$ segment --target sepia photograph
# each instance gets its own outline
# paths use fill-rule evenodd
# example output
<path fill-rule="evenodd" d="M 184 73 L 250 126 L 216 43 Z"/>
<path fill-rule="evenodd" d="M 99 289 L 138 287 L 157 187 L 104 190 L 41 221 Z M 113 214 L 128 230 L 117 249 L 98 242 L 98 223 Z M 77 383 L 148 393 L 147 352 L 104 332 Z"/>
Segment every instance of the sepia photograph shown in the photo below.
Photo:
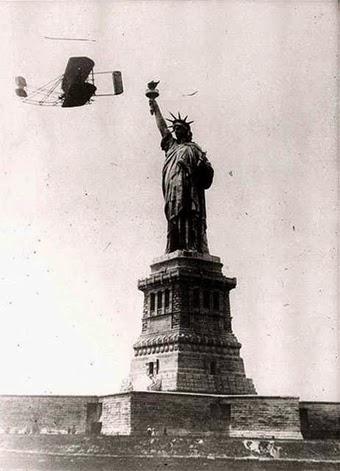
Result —
<path fill-rule="evenodd" d="M 1 155 L 0 176 L 0 471 L 122 471 L 155 470 L 222 471 L 340 470 L 340 379 L 338 298 L 339 185 L 338 162 L 338 2 L 334 0 L 0 0 L 0 41 L 1 47 L 0 98 Z"/>

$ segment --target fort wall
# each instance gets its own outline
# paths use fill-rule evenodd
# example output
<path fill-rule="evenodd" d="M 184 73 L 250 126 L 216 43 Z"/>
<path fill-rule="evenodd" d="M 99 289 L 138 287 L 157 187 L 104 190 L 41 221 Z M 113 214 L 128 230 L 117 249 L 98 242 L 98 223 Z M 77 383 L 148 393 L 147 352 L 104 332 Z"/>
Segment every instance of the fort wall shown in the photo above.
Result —
<path fill-rule="evenodd" d="M 86 433 L 87 413 L 87 404 L 98 404 L 98 398 L 94 396 L 36 396 L 0 395 L 0 433 L 23 434 L 51 434 Z"/>
<path fill-rule="evenodd" d="M 187 435 L 204 436 L 212 435 L 230 437 L 293 439 L 320 439 L 340 438 L 340 403 L 298 401 L 297 397 L 279 397 L 248 395 L 224 395 L 174 392 L 139 392 L 136 391 L 105 396 L 20 396 L 0 395 L 0 434 L 86 434 L 121 435 L 146 435 L 151 428 L 156 436 L 166 435 L 183 436 Z"/>
<path fill-rule="evenodd" d="M 330 402 L 316 402 L 302 401 L 299 405 L 300 409 L 301 429 L 304 438 L 309 439 L 323 439 L 340 438 L 340 403 Z"/>

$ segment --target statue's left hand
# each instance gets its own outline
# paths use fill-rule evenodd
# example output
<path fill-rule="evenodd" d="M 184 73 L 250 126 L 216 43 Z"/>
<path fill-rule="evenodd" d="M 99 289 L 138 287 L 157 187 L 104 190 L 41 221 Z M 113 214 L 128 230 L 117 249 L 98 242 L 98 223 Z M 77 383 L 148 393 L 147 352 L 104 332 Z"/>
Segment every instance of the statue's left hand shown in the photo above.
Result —
<path fill-rule="evenodd" d="M 197 167 L 201 167 L 205 165 L 206 165 L 207 161 L 206 155 L 204 154 L 202 154 L 199 158 L 197 163 Z"/>

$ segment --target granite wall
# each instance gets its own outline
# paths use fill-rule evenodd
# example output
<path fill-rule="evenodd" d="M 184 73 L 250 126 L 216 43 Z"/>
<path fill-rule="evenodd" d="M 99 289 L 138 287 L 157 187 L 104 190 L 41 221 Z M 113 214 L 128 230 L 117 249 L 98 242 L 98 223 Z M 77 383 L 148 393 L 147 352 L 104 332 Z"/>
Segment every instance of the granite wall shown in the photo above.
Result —
<path fill-rule="evenodd" d="M 300 402 L 294 397 L 277 397 L 241 395 L 234 396 L 170 392 L 129 392 L 100 397 L 90 396 L 0 396 L 0 433 L 17 434 L 71 434 L 138 435 L 144 435 L 151 427 L 156 435 L 209 435 L 214 434 L 232 437 L 240 437 L 294 439 L 301 439 L 300 427 L 304 439 L 323 439 L 340 438 L 340 403 L 320 402 Z"/>
<path fill-rule="evenodd" d="M 340 403 L 330 402 L 312 402 L 302 401 L 300 404 L 300 408 L 301 430 L 304 438 L 309 439 L 323 439 L 340 438 Z"/>
<path fill-rule="evenodd" d="M 96 418 L 93 412 L 97 408 L 98 398 L 91 396 L 16 396 L 2 395 L 0 398 L 0 433 L 37 434 L 43 434 L 50 433 L 52 434 L 83 433 L 90 430 L 90 421 L 94 422 Z M 88 404 L 93 404 L 92 408 L 88 411 Z"/>
<path fill-rule="evenodd" d="M 102 420 L 103 426 L 102 430 L 104 434 L 146 434 L 151 427 L 156 435 L 196 435 L 201 436 L 215 434 L 236 437 L 278 438 L 301 439 L 298 398 L 289 397 L 232 396 L 161 392 L 129 392 L 131 393 L 120 394 L 104 399 Z M 105 400 L 110 401 L 110 421 L 106 423 L 104 412 L 106 409 Z M 116 404 L 123 401 L 127 406 L 119 406 L 119 413 Z M 125 431 L 119 432 L 120 423 L 126 424 L 122 427 Z"/>
<path fill-rule="evenodd" d="M 105 435 L 129 435 L 131 432 L 131 397 L 129 393 L 124 394 L 118 394 L 101 397 L 100 401 L 102 405 L 102 412 L 100 420 L 102 427 L 101 432 Z"/>

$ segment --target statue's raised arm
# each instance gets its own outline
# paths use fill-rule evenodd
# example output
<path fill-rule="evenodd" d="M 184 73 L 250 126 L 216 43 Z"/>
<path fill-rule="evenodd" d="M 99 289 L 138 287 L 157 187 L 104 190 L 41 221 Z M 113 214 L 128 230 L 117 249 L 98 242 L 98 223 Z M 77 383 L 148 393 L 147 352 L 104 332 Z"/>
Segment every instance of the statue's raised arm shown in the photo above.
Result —
<path fill-rule="evenodd" d="M 149 99 L 150 113 L 155 116 L 157 126 L 163 138 L 170 132 L 164 118 L 163 117 L 157 102 L 156 103 L 156 98 L 160 95 L 156 88 L 159 82 L 150 81 L 147 85 L 148 87 L 146 91 L 146 95 Z"/>
<path fill-rule="evenodd" d="M 163 137 L 164 137 L 168 134 L 170 134 L 170 132 L 164 118 L 163 117 L 157 102 L 156 99 L 150 99 L 149 102 L 150 108 L 150 112 L 155 115 L 156 123 L 159 130 L 162 136 Z"/>

